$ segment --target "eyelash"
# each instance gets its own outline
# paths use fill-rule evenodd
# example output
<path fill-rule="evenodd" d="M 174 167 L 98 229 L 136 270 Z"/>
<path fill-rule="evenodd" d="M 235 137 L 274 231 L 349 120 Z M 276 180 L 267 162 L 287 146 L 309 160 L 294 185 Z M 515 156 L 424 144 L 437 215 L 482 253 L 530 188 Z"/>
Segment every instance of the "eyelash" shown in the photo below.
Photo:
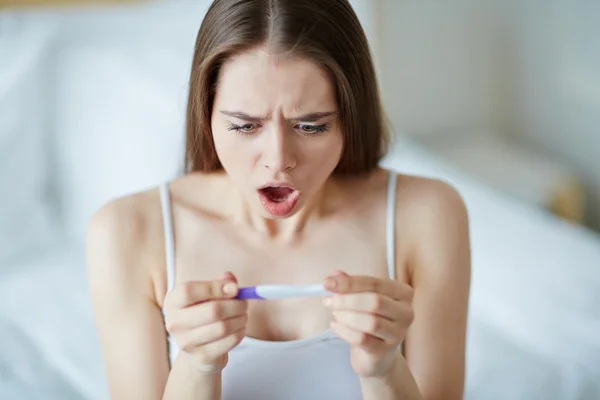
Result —
<path fill-rule="evenodd" d="M 230 131 L 235 131 L 240 134 L 246 136 L 246 135 L 250 135 L 253 132 L 245 131 L 244 128 L 249 126 L 254 128 L 253 124 L 248 124 L 238 125 L 230 124 L 229 128 L 227 129 Z"/>
<path fill-rule="evenodd" d="M 329 128 L 328 124 L 316 125 L 303 124 L 299 124 L 298 126 L 312 129 L 312 131 L 307 131 L 300 129 L 302 131 L 301 134 L 308 136 L 317 136 L 322 134 L 326 132 Z M 251 135 L 256 127 L 254 124 L 246 124 L 240 125 L 230 124 L 228 131 L 235 131 L 239 134 L 245 136 Z M 243 130 L 248 127 L 250 127 L 250 130 Z"/>
<path fill-rule="evenodd" d="M 302 132 L 302 134 L 313 136 L 317 136 L 322 134 L 326 132 L 329 128 L 328 124 L 314 125 L 302 124 L 299 126 L 309 127 L 314 130 L 309 132 L 305 131 Z"/>

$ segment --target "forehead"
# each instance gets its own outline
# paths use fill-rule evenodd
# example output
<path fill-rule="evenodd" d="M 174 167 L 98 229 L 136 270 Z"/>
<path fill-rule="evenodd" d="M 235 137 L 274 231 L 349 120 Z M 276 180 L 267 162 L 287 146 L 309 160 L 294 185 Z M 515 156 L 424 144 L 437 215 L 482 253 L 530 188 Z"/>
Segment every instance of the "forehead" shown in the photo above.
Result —
<path fill-rule="evenodd" d="M 314 112 L 323 110 L 332 111 L 336 108 L 335 93 L 331 80 L 324 68 L 309 60 L 295 56 L 270 54 L 267 50 L 261 47 L 235 55 L 226 61 L 221 69 L 217 89 L 216 103 L 222 106 L 242 111 L 264 114 L 279 109 L 288 114 L 306 111 Z"/>

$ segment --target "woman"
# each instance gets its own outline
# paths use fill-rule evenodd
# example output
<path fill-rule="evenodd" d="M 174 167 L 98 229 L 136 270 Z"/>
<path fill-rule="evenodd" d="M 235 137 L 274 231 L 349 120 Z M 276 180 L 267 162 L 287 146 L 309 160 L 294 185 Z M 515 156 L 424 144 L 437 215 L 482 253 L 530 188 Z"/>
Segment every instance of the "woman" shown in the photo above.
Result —
<path fill-rule="evenodd" d="M 90 286 L 109 387 L 113 399 L 461 399 L 465 366 L 465 336 L 470 275 L 470 256 L 467 214 L 458 192 L 443 182 L 395 173 L 377 167 L 387 143 L 374 70 L 365 35 L 347 0 L 215 0 L 200 27 L 192 66 L 187 117 L 186 174 L 161 187 L 115 200 L 98 210 L 89 227 L 87 245 Z M 321 282 L 334 294 L 328 297 L 262 301 L 236 299 L 239 287 L 260 284 L 308 284 Z"/>

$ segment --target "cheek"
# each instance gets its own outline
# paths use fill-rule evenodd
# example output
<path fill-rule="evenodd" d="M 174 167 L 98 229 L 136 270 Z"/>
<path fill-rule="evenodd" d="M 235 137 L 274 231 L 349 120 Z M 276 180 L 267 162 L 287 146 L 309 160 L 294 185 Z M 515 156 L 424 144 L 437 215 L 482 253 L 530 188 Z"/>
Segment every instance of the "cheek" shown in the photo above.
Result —
<path fill-rule="evenodd" d="M 227 156 L 227 155 L 231 150 L 233 144 L 228 137 L 229 132 L 225 130 L 216 128 L 218 129 L 213 128 L 212 132 L 215 149 L 220 159 Z"/>
<path fill-rule="evenodd" d="M 321 173 L 326 176 L 334 170 L 340 160 L 343 147 L 343 142 L 341 134 L 329 136 L 320 140 L 304 152 L 304 159 L 311 169 L 317 173 Z"/>
<path fill-rule="evenodd" d="M 227 170 L 235 169 L 236 164 L 242 160 L 243 156 L 239 150 L 240 145 L 239 140 L 236 140 L 235 133 L 227 130 L 218 128 L 213 130 L 213 139 L 216 151 L 220 161 L 224 168 Z"/>
<path fill-rule="evenodd" d="M 257 158 L 256 143 L 252 141 L 224 128 L 213 129 L 213 139 L 217 155 L 225 171 L 232 176 L 244 176 L 248 174 Z"/>

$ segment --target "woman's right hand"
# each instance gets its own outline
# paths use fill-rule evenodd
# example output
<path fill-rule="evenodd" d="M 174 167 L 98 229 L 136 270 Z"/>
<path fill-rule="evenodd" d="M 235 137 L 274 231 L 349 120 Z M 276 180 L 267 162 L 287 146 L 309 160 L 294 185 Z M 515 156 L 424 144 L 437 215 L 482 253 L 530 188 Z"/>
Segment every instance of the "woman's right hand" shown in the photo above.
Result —
<path fill-rule="evenodd" d="M 199 372 L 213 373 L 221 371 L 228 362 L 228 352 L 240 343 L 246 332 L 246 325 L 248 318 L 247 310 L 248 306 L 247 301 L 235 299 L 238 289 L 237 281 L 234 275 L 227 272 L 221 280 L 184 282 L 174 287 L 165 298 L 166 323 L 167 331 L 171 334 L 180 350 L 180 354 L 187 358 Z"/>

